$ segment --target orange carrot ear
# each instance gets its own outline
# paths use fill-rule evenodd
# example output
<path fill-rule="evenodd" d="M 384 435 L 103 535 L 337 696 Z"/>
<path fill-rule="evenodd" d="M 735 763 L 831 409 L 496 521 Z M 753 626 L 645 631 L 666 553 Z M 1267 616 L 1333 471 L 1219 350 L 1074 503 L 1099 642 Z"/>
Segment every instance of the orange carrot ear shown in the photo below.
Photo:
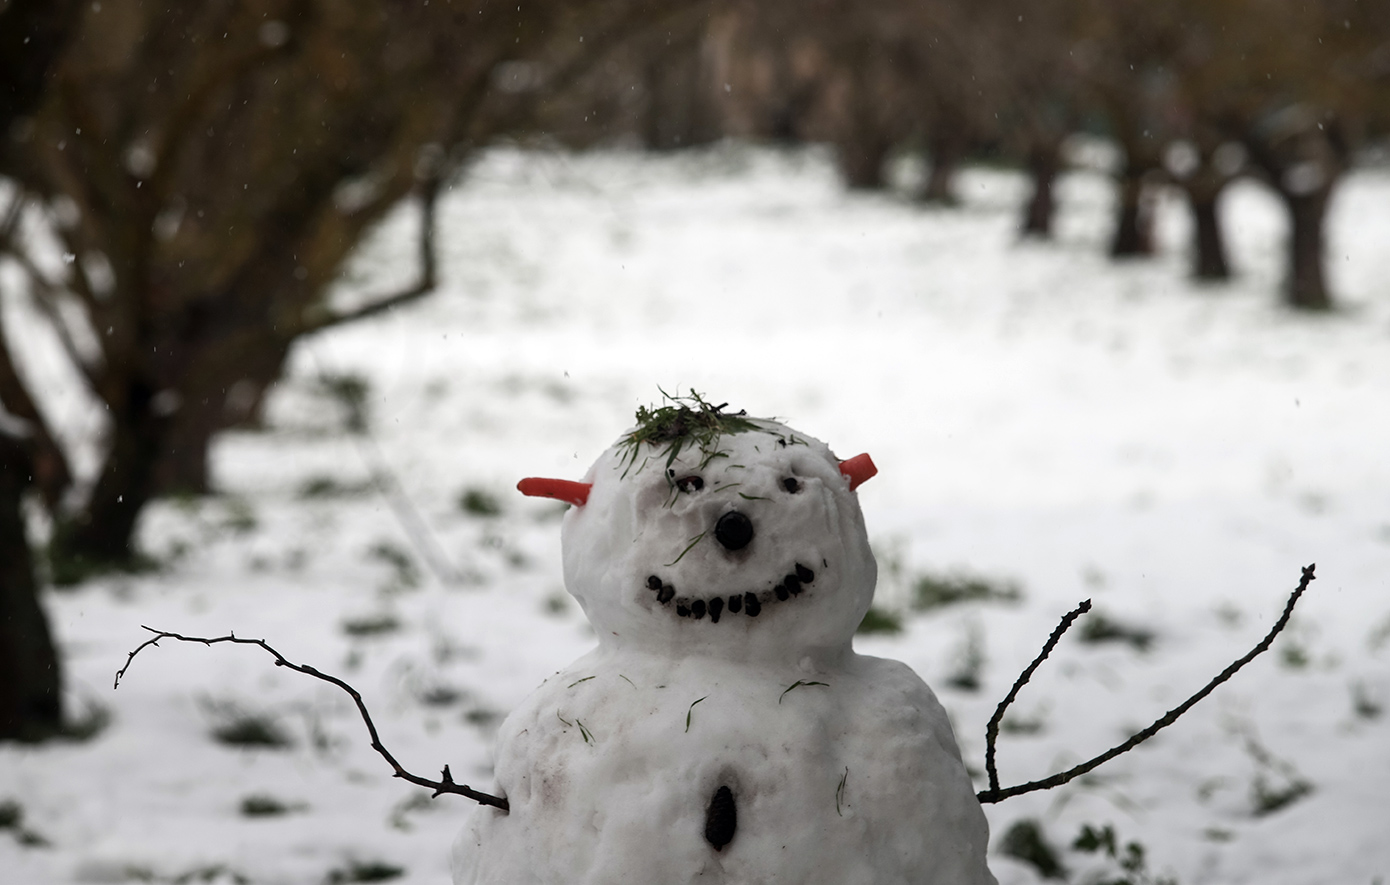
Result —
<path fill-rule="evenodd" d="M 519 481 L 516 488 L 526 496 L 551 498 L 582 507 L 587 501 L 592 484 L 558 479 L 529 477 Z"/>
<path fill-rule="evenodd" d="M 839 469 L 849 480 L 851 490 L 855 490 L 860 485 L 877 474 L 878 470 L 868 453 L 863 453 L 840 462 Z"/>

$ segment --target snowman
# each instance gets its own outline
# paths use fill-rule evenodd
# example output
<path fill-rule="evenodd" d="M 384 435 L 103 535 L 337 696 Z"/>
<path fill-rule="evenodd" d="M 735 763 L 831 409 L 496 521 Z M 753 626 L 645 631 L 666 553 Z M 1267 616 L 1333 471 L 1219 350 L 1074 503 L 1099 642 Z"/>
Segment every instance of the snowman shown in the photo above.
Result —
<path fill-rule="evenodd" d="M 599 457 L 582 482 L 532 478 L 518 484 L 523 493 L 568 501 L 562 534 L 564 580 L 598 634 L 598 647 L 543 683 L 499 728 L 494 787 L 510 808 L 476 808 L 453 850 L 454 885 L 764 883 L 847 885 L 989 885 L 995 881 L 986 865 L 987 824 L 960 756 L 947 715 L 933 693 L 905 664 L 856 654 L 850 643 L 872 599 L 877 574 L 855 488 L 877 472 L 867 454 L 840 461 L 825 444 L 775 421 L 727 413 L 696 396 L 638 412 L 638 425 Z"/>

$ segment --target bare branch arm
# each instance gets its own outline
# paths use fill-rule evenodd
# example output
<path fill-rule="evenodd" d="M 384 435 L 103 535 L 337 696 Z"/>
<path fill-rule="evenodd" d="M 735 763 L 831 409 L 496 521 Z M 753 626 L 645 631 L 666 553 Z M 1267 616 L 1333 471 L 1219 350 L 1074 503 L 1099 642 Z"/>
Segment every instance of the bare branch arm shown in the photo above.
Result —
<path fill-rule="evenodd" d="M 409 773 L 382 744 L 373 721 L 359 692 L 343 680 L 308 665 L 292 663 L 262 639 L 237 638 L 232 634 L 212 638 L 194 637 L 158 630 L 145 626 L 144 628 L 155 635 L 129 653 L 127 661 L 116 674 L 113 688 L 117 687 L 136 656 L 147 647 L 158 645 L 159 640 L 166 638 L 210 646 L 217 643 L 232 643 L 258 646 L 273 656 L 276 664 L 332 684 L 347 692 L 354 702 L 367 728 L 371 741 L 371 747 L 381 755 L 394 770 L 394 776 L 414 784 L 434 790 L 433 797 L 446 793 L 458 794 L 484 805 L 498 808 L 505 813 L 510 809 L 507 799 L 474 790 L 469 786 L 456 784 L 453 780 L 448 765 L 444 766 L 440 780 L 434 781 Z"/>
<path fill-rule="evenodd" d="M 981 803 L 993 803 L 1015 796 L 1060 786 L 1094 769 L 1107 761 L 1132 749 L 1175 721 L 1194 705 L 1203 699 L 1257 656 L 1268 649 L 1277 635 L 1285 628 L 1299 599 L 1315 577 L 1315 563 L 1303 568 L 1300 582 L 1291 595 L 1281 616 L 1262 640 L 1248 653 L 1231 664 L 1195 694 L 1123 743 L 1099 755 L 1068 770 L 1043 779 L 1003 789 L 997 787 L 997 778 L 991 769 L 991 788 L 976 794 Z M 1029 673 L 1045 657 L 1050 648 L 1025 672 Z M 997 727 L 997 723 L 991 719 L 991 727 Z"/>
<path fill-rule="evenodd" d="M 986 737 L 986 768 L 988 775 L 990 791 L 996 793 L 999 789 L 998 777 L 995 761 L 996 745 L 1000 725 L 1006 709 L 1016 698 L 1020 690 L 1029 680 L 1034 672 L 1049 655 L 1061 637 L 1078 617 L 1091 609 L 1091 602 L 1088 598 L 1063 618 L 1033 662 L 1022 672 L 1005 698 L 998 706 L 987 726 Z"/>

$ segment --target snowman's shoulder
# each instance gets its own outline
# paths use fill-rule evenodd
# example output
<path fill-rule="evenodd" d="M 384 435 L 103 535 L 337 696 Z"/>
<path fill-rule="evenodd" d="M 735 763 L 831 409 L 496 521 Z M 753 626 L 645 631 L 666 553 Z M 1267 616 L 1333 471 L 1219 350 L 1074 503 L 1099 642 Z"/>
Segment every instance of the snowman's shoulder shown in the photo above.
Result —
<path fill-rule="evenodd" d="M 641 656 L 616 656 L 599 648 L 579 658 L 563 669 L 548 676 L 516 706 L 503 724 L 502 733 L 516 732 L 542 722 L 553 725 L 575 715 L 593 714 L 596 710 L 604 710 L 606 715 L 632 707 L 632 698 L 640 688 L 664 683 L 670 666 L 657 667 Z"/>
<path fill-rule="evenodd" d="M 565 691 L 567 686 L 592 674 L 595 669 L 594 655 L 591 651 L 572 662 L 564 668 L 544 675 L 527 696 L 528 701 L 540 696 Z"/>
<path fill-rule="evenodd" d="M 932 737 L 935 743 L 953 755 L 959 754 L 948 715 L 933 691 L 910 667 L 900 661 L 856 655 L 847 668 L 854 680 L 855 715 L 867 722 L 875 722 L 882 728 Z"/>
<path fill-rule="evenodd" d="M 899 696 L 927 701 L 934 706 L 939 706 L 934 694 L 918 674 L 902 661 L 855 654 L 846 669 L 858 680 L 864 683 L 869 696 L 877 696 L 883 699 Z"/>

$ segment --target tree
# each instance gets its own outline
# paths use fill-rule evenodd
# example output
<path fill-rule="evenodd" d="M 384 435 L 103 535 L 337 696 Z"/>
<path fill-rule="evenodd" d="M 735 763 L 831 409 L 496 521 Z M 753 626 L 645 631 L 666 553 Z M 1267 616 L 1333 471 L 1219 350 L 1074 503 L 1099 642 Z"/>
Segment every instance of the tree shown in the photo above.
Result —
<path fill-rule="evenodd" d="M 208 490 L 208 444 L 278 377 L 291 345 L 302 336 L 405 304 L 434 288 L 432 207 L 437 193 L 472 149 L 519 122 L 536 95 L 496 88 L 497 73 L 507 61 L 529 60 L 543 70 L 542 84 L 561 81 L 613 36 L 665 12 L 635 0 L 501 4 L 480 0 L 428 4 L 391 0 L 368 8 L 331 0 L 236 0 L 154 7 L 132 0 L 84 5 L 72 51 L 64 57 L 23 141 L 12 146 L 15 174 L 27 189 L 29 218 L 44 221 L 58 248 L 76 259 L 59 269 L 44 267 L 32 242 L 12 235 L 7 249 L 26 271 L 31 290 L 109 418 L 103 460 L 87 499 L 72 513 L 60 513 L 50 554 L 56 581 L 78 580 L 91 569 L 130 565 L 137 518 L 147 501 L 161 492 Z M 350 251 L 389 210 L 413 193 L 422 212 L 419 282 L 356 306 L 332 303 L 330 289 Z"/>
<path fill-rule="evenodd" d="M 982 6 L 981 27 L 982 42 L 987 46 L 985 70 L 997 71 L 996 85 L 1003 138 L 1009 150 L 1021 159 L 1031 183 L 1030 195 L 1024 205 L 1019 233 L 1026 238 L 1051 239 L 1056 206 L 1053 186 L 1063 167 L 1062 147 L 1083 114 L 1080 75 L 1087 52 L 1078 37 L 1080 26 L 1079 5 L 1073 0 L 996 0 Z"/>
<path fill-rule="evenodd" d="M 36 478 L 45 496 L 55 502 L 68 481 L 67 462 L 45 429 L 7 354 L 3 318 L 0 314 L 0 740 L 34 740 L 59 732 L 63 726 L 61 665 L 38 594 L 38 582 L 29 545 L 22 505 L 23 494 Z M 70 39 L 77 0 L 14 0 L 0 11 L 0 173 L 7 169 L 5 135 L 26 125 L 26 119 L 41 98 L 49 70 Z M 8 228 L 16 219 L 9 216 L 3 223 Z"/>
<path fill-rule="evenodd" d="M 1005 79 L 999 63 L 998 45 L 994 43 L 990 10 L 984 5 L 953 0 L 920 0 L 910 5 L 905 77 L 930 162 L 928 177 L 918 197 L 924 202 L 948 207 L 960 201 L 955 191 L 955 177 L 970 150 L 983 141 L 996 139 L 1000 125 L 998 112 L 1007 93 Z"/>
<path fill-rule="evenodd" d="M 61 666 L 38 595 L 38 584 L 26 537 L 21 498 L 29 480 L 32 457 L 20 427 L 11 426 L 16 420 L 0 411 L 0 740 L 35 740 L 60 731 L 63 725 L 61 701 Z"/>
<path fill-rule="evenodd" d="M 1225 281 L 1232 276 L 1223 230 L 1218 212 L 1218 201 L 1228 185 L 1238 176 L 1244 164 L 1244 150 L 1236 143 L 1222 139 L 1210 127 L 1199 122 L 1191 127 L 1195 132 L 1190 140 L 1176 143 L 1170 153 L 1169 171 L 1186 197 L 1192 218 L 1191 272 L 1194 279 L 1209 282 Z"/>
<path fill-rule="evenodd" d="M 1118 258 L 1147 256 L 1153 253 L 1152 217 L 1153 187 L 1161 176 L 1163 148 L 1172 138 L 1165 106 L 1170 87 L 1169 63 L 1184 23 L 1173 4 L 1144 2 L 1140 0 L 1082 0 L 1083 19 L 1078 34 L 1084 53 L 1084 87 L 1095 107 L 1101 112 L 1123 157 L 1116 173 L 1118 200 L 1109 254 Z"/>
<path fill-rule="evenodd" d="M 1184 28 L 1172 65 L 1183 119 L 1201 157 L 1215 157 L 1214 144 L 1224 140 L 1241 143 L 1255 173 L 1277 193 L 1289 214 L 1288 267 L 1284 301 L 1296 309 L 1320 311 L 1334 307 L 1324 274 L 1326 213 L 1338 181 L 1349 167 L 1358 129 L 1384 111 L 1385 91 L 1377 59 L 1390 51 L 1390 27 L 1385 6 L 1348 0 L 1309 5 L 1292 0 L 1220 0 L 1216 2 L 1178 0 Z M 1200 236 L 1223 183 L 1220 169 L 1215 179 L 1205 182 L 1197 176 L 1190 190 Z"/>

